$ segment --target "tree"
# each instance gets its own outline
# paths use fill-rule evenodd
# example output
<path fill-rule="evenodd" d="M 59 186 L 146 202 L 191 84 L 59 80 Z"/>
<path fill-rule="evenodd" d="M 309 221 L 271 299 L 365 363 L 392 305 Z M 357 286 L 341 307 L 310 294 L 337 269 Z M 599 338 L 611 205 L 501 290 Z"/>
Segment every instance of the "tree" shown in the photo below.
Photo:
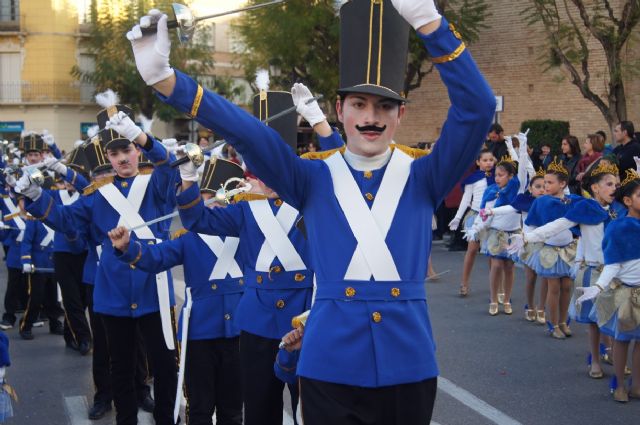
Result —
<path fill-rule="evenodd" d="M 148 117 L 152 117 L 155 111 L 156 116 L 165 121 L 171 120 L 177 114 L 173 108 L 167 106 L 158 100 L 150 87 L 145 84 L 137 72 L 130 43 L 124 35 L 151 7 L 165 11 L 171 16 L 171 0 L 93 0 L 91 4 L 91 26 L 89 38 L 84 42 L 84 46 L 95 58 L 95 71 L 82 70 L 78 66 L 74 66 L 70 73 L 80 80 L 94 84 L 98 92 L 110 88 L 120 95 L 121 102 L 130 105 L 133 109 L 141 112 Z M 212 52 L 208 42 L 206 27 L 200 25 L 196 31 L 197 37 L 188 44 L 179 44 L 175 31 L 171 30 L 172 44 L 171 65 L 198 79 L 205 79 L 213 65 Z M 219 81 L 226 84 L 224 80 L 213 80 L 209 81 Z"/>
<path fill-rule="evenodd" d="M 315 91 L 323 93 L 329 97 L 326 101 L 333 103 L 339 82 L 339 5 L 343 2 L 338 0 L 288 0 L 285 6 L 269 7 L 242 15 L 234 26 L 236 33 L 247 48 L 243 53 L 242 60 L 248 80 L 252 80 L 256 69 L 269 67 L 280 72 L 271 74 L 272 85 L 288 89 L 294 82 L 303 81 Z M 488 5 L 485 0 L 436 0 L 438 7 L 455 26 L 467 44 L 477 40 L 479 31 L 483 28 L 483 22 L 488 15 Z M 405 88 L 407 94 L 419 87 L 424 77 L 433 70 L 433 66 L 426 66 L 429 57 L 419 38 L 415 34 L 411 37 Z M 249 0 L 247 4 L 258 4 L 266 0 Z"/>
<path fill-rule="evenodd" d="M 608 0 L 530 0 L 530 5 L 525 11 L 528 25 L 542 24 L 546 37 L 547 47 L 552 54 L 543 56 L 543 62 L 550 67 L 554 65 L 561 65 L 570 75 L 571 83 L 577 87 L 581 94 L 598 108 L 611 128 L 618 122 L 627 119 L 627 110 L 624 80 L 630 74 L 625 71 L 639 71 L 640 66 L 629 59 L 623 59 L 625 50 L 640 19 L 640 0 L 619 0 L 615 6 Z M 592 56 L 601 52 L 606 59 L 605 77 L 606 94 L 599 95 L 592 87 L 592 67 L 590 63 Z M 590 43 L 595 38 L 597 47 L 592 47 L 594 43 Z"/>

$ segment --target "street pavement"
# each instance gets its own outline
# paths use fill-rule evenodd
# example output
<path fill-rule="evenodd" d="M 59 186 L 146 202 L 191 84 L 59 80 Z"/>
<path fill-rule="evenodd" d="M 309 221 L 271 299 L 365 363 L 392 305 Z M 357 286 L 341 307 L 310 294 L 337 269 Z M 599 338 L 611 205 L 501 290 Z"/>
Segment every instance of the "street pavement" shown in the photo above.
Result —
<path fill-rule="evenodd" d="M 592 380 L 586 374 L 587 328 L 577 324 L 573 325 L 574 337 L 562 341 L 551 339 L 543 327 L 526 322 L 523 317 L 524 290 L 522 269 L 517 270 L 513 299 L 514 315 L 488 316 L 488 266 L 486 258 L 479 256 L 474 271 L 470 295 L 461 299 L 457 294 L 461 275 L 463 252 L 448 252 L 442 243 L 436 242 L 433 251 L 433 261 L 437 272 L 445 272 L 437 282 L 427 282 L 427 295 L 441 374 L 433 419 L 433 423 L 443 425 L 526 424 L 537 425 L 554 424 L 607 425 L 640 423 L 640 400 L 634 400 L 626 405 L 614 403 L 609 391 L 609 378 L 613 372 L 612 366 L 605 366 L 606 377 L 602 380 Z M 46 326 L 34 329 L 35 341 L 21 341 L 16 328 L 8 331 L 12 365 L 7 371 L 7 379 L 21 398 L 14 404 L 15 417 L 6 424 L 53 425 L 105 425 L 114 423 L 114 412 L 99 421 L 89 421 L 85 413 L 92 400 L 91 355 L 84 357 L 65 347 L 62 337 L 50 335 Z M 182 302 L 182 270 L 174 270 L 177 298 Z M 6 285 L 6 270 L 3 266 L 0 270 L 0 293 L 4 293 Z M 140 412 L 139 424 L 153 424 L 152 415 Z M 285 404 L 285 425 L 293 422 L 288 400 Z"/>

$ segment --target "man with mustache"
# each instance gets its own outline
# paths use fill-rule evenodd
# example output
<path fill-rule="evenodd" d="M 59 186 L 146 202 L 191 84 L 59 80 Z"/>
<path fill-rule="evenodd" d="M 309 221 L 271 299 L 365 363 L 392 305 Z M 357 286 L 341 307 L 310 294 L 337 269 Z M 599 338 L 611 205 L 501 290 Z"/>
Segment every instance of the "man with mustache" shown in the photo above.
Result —
<path fill-rule="evenodd" d="M 143 25 L 158 21 L 158 34 L 143 36 L 137 25 L 129 34 L 140 76 L 159 93 L 161 99 L 198 120 L 234 145 L 252 171 L 287 202 L 304 215 L 311 260 L 317 280 L 317 294 L 306 325 L 298 368 L 304 424 L 424 424 L 430 421 L 436 392 L 438 371 L 424 285 L 431 242 L 431 223 L 433 212 L 477 155 L 495 112 L 495 98 L 454 28 L 438 13 L 433 0 L 352 0 L 341 7 L 341 87 L 336 108 L 347 137 L 347 148 L 309 155 L 310 160 L 299 159 L 282 142 L 277 133 L 219 96 L 202 88 L 192 79 L 169 66 L 170 43 L 166 27 L 167 16 L 154 12 L 140 20 Z M 417 30 L 448 89 L 452 105 L 438 142 L 430 155 L 391 143 L 405 112 L 405 99 L 402 95 L 409 31 L 401 16 Z M 184 224 L 192 230 L 207 233 L 205 214 L 196 185 L 189 187 L 178 196 Z M 181 171 L 189 172 L 187 163 Z"/>

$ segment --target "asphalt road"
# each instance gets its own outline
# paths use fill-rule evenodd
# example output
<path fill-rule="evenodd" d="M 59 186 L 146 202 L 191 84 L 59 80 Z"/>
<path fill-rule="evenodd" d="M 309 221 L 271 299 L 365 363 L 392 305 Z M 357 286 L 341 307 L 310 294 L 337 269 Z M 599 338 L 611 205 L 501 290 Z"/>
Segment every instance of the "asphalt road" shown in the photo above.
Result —
<path fill-rule="evenodd" d="M 428 301 L 437 346 L 441 375 L 433 422 L 442 425 L 470 424 L 531 425 L 558 424 L 595 424 L 599 425 L 640 423 L 640 401 L 635 400 L 625 405 L 615 403 L 609 392 L 608 379 L 613 372 L 611 365 L 605 368 L 606 379 L 597 381 L 588 378 L 586 365 L 587 343 L 586 327 L 573 325 L 574 336 L 564 341 L 552 340 L 542 327 L 526 322 L 523 317 L 524 292 L 523 273 L 518 269 L 513 299 L 514 315 L 488 316 L 488 270 L 486 258 L 478 257 L 469 297 L 462 299 L 456 294 L 460 280 L 463 252 L 448 253 L 442 244 L 435 244 L 433 258 L 437 272 L 449 270 L 438 282 L 427 282 Z M 113 413 L 99 421 L 89 421 L 86 416 L 87 403 L 92 400 L 93 388 L 90 371 L 91 356 L 82 357 L 77 353 L 65 348 L 62 337 L 50 335 L 46 327 L 34 329 L 35 341 L 22 341 L 15 329 L 8 331 L 12 365 L 7 371 L 7 378 L 21 398 L 14 406 L 15 416 L 7 424 L 52 425 L 104 425 L 114 423 Z M 0 293 L 4 293 L 6 282 L 6 269 L 0 266 Z M 142 424 L 153 424 L 150 415 L 141 413 L 138 420 Z M 285 414 L 285 423 L 292 423 L 290 411 Z M 175 270 L 176 277 L 181 280 L 181 270 Z"/>

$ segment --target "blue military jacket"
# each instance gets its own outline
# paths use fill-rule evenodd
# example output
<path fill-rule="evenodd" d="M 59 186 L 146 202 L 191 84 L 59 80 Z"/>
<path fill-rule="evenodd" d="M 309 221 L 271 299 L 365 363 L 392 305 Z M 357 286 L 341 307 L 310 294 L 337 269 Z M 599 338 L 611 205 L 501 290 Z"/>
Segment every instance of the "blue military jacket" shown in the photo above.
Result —
<path fill-rule="evenodd" d="M 183 224 L 192 231 L 222 236 L 240 237 L 239 254 L 243 269 L 245 292 L 237 308 L 235 322 L 241 330 L 267 338 L 279 339 L 291 330 L 291 319 L 310 308 L 312 295 L 313 275 L 309 269 L 286 271 L 277 257 L 272 261 L 269 273 L 255 271 L 255 267 L 258 256 L 266 238 L 261 231 L 248 203 L 265 198 L 258 195 L 255 200 L 238 202 L 225 208 L 206 208 L 202 202 L 196 204 L 192 208 L 180 209 L 180 216 Z M 288 237 L 306 265 L 307 247 L 303 234 L 294 226 L 288 233 Z M 194 185 L 178 196 L 178 203 L 182 204 L 200 199 L 198 186 Z M 269 199 L 269 206 L 275 215 L 283 203 L 280 199 Z"/>
<path fill-rule="evenodd" d="M 347 270 L 356 250 L 357 240 L 337 199 L 331 172 L 325 159 L 339 151 L 313 155 L 310 161 L 295 156 L 275 131 L 216 94 L 206 91 L 200 98 L 198 83 L 176 71 L 176 86 L 170 97 L 161 99 L 181 110 L 195 112 L 195 119 L 229 141 L 243 157 L 249 168 L 288 203 L 303 214 L 309 241 L 309 259 L 317 278 L 317 295 L 307 323 L 297 371 L 300 376 L 336 383 L 367 387 L 376 387 L 421 381 L 438 375 L 434 342 L 428 313 L 424 283 L 431 242 L 431 223 L 433 212 L 477 156 L 494 115 L 496 99 L 458 36 L 443 18 L 441 27 L 431 35 L 421 36 L 432 57 L 439 59 L 436 66 L 447 88 L 452 105 L 434 150 L 428 157 L 400 145 L 392 145 L 393 151 L 399 150 L 412 157 L 407 179 L 396 209 L 384 241 L 401 279 L 389 281 L 346 280 Z M 387 169 L 387 165 L 369 173 L 348 169 L 368 207 L 372 207 Z M 190 210 L 203 207 L 192 207 L 198 192 L 191 192 L 178 199 L 183 219 L 199 231 L 207 231 L 204 213 L 189 219 Z M 209 220 L 213 231 L 221 220 Z"/>
<path fill-rule="evenodd" d="M 235 322 L 236 310 L 244 289 L 238 254 L 234 257 L 240 276 L 232 277 L 229 272 L 224 279 L 209 279 L 218 258 L 201 236 L 191 231 L 172 240 L 155 245 L 144 245 L 140 243 L 130 243 L 127 252 L 116 254 L 121 261 L 131 264 L 144 271 L 155 273 L 170 269 L 178 265 L 183 265 L 186 288 L 190 288 L 193 301 L 188 330 L 188 340 L 195 340 L 236 337 L 241 333 Z M 182 341 L 182 332 L 183 308 L 178 327 L 178 339 Z"/>
<path fill-rule="evenodd" d="M 36 271 L 40 268 L 53 268 L 53 234 L 49 235 L 52 229 L 47 229 L 43 223 L 32 218 L 26 219 L 26 227 L 23 240 L 20 246 L 20 254 L 21 264 L 31 264 L 35 267 Z"/>
<path fill-rule="evenodd" d="M 61 205 L 69 205 L 69 202 L 75 202 L 75 199 L 80 197 L 80 191 L 88 186 L 89 182 L 80 174 L 68 167 L 65 180 L 75 187 L 76 191 L 74 194 L 69 194 L 65 189 L 48 191 L 56 202 Z M 70 234 L 66 234 L 59 232 L 55 233 L 53 249 L 54 252 L 66 252 L 75 254 L 79 254 L 87 250 L 87 245 L 85 239 L 80 231 L 75 231 Z"/>
<path fill-rule="evenodd" d="M 155 275 L 139 270 L 120 261 L 115 257 L 107 232 L 117 226 L 120 216 L 104 197 L 96 185 L 93 190 L 85 190 L 85 195 L 70 206 L 59 205 L 45 192 L 34 202 L 26 201 L 28 210 L 36 217 L 43 220 L 59 231 L 70 232 L 80 229 L 94 236 L 102 245 L 102 254 L 95 278 L 94 303 L 94 310 L 99 313 L 116 316 L 136 317 L 159 311 Z M 164 147 L 152 137 L 148 135 L 151 145 L 145 153 L 149 159 L 155 163 L 156 167 L 152 174 L 139 210 L 140 216 L 146 221 L 158 217 L 166 210 L 165 203 L 171 201 L 167 199 L 169 185 L 174 186 L 177 173 L 169 164 L 171 157 Z M 111 182 L 126 198 L 136 177 L 123 178 L 116 176 Z M 156 223 L 150 226 L 155 238 L 160 239 L 166 235 L 164 228 Z M 175 304 L 171 279 L 169 275 L 169 289 L 171 306 Z M 155 244 L 157 240 L 143 240 L 144 244 Z M 137 236 L 133 233 L 132 239 L 137 241 Z M 110 184 L 109 180 L 101 182 Z"/>

